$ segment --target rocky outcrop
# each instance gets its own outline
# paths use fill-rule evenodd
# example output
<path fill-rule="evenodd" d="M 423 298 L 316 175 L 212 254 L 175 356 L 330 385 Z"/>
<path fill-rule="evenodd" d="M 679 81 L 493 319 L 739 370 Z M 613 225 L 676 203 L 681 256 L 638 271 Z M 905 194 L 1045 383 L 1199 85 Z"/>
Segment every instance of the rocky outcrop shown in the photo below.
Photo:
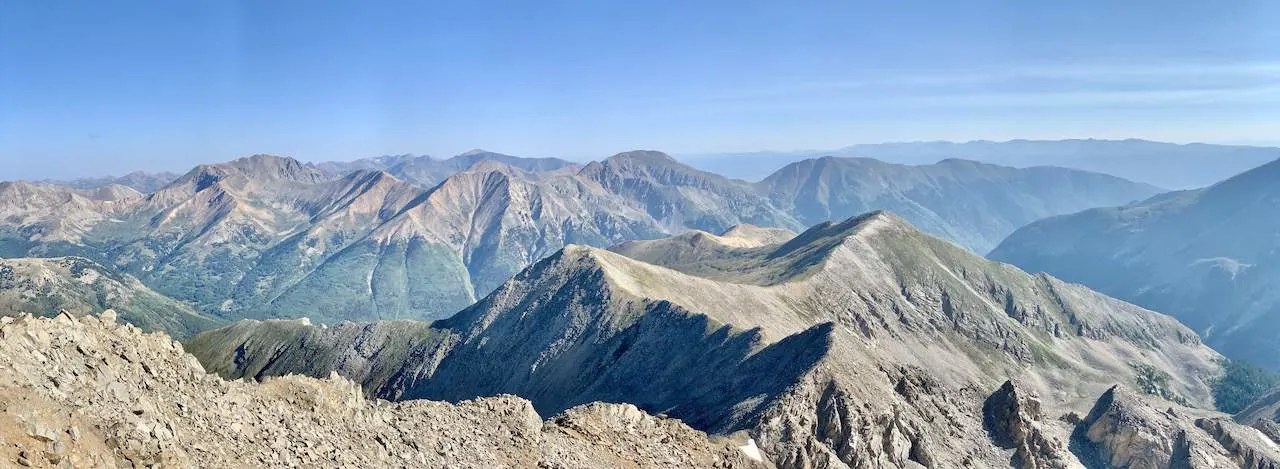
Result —
<path fill-rule="evenodd" d="M 0 449 L 7 466 L 60 467 L 158 466 L 169 467 L 597 467 L 767 467 L 727 440 L 714 441 L 674 419 L 650 416 L 626 404 L 596 404 L 575 408 L 544 423 L 528 400 L 507 396 L 489 397 L 450 404 L 422 400 L 399 403 L 365 400 L 358 385 L 336 375 L 323 379 L 288 376 L 258 382 L 226 381 L 205 372 L 197 360 L 163 334 L 144 334 L 134 326 L 116 324 L 111 317 L 59 315 L 51 320 L 31 317 L 7 318 L 0 327 L 0 399 L 0 434 L 6 442 Z"/>
<path fill-rule="evenodd" d="M 1237 464 L 1246 469 L 1275 469 L 1280 468 L 1280 452 L 1273 442 L 1267 441 L 1270 437 L 1264 434 L 1260 434 L 1257 429 L 1236 424 L 1228 418 L 1222 417 L 1200 418 L 1195 421 L 1196 426 L 1207 433 L 1225 449 L 1229 452 Z"/>
<path fill-rule="evenodd" d="M 1107 391 L 1098 401 L 1088 416 L 1079 424 L 1073 437 L 1073 448 L 1084 462 L 1137 469 L 1211 468 L 1219 467 L 1274 468 L 1280 459 L 1280 451 L 1253 429 L 1233 423 L 1229 419 L 1200 417 L 1196 410 L 1170 407 L 1162 411 L 1146 400 L 1125 388 L 1117 386 Z"/>
<path fill-rule="evenodd" d="M 1042 409 L 1041 402 L 1037 397 L 1017 388 L 1013 381 L 1008 381 L 986 400 L 983 407 L 984 423 L 994 442 L 1002 447 L 1015 449 L 1012 463 L 1014 467 L 1033 469 L 1051 468 L 1056 469 L 1069 467 L 1066 446 L 1060 441 L 1048 436 L 1041 428 Z"/>

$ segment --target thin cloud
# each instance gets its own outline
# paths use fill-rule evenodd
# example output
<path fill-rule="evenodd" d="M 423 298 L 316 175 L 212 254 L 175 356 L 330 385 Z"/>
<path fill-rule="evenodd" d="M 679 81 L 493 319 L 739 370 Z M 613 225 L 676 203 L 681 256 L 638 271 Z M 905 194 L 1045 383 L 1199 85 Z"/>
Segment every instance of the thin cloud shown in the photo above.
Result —
<path fill-rule="evenodd" d="M 1085 88 L 1103 88 L 1107 85 L 1174 89 L 1151 92 L 1149 96 L 1164 100 L 1173 97 L 1206 94 L 1187 85 L 1227 85 L 1271 79 L 1280 79 L 1280 63 L 1259 62 L 1253 63 L 1214 64 L 1090 65 L 1021 66 L 991 71 L 972 72 L 962 71 L 901 71 L 867 70 L 862 78 L 848 80 L 808 81 L 732 90 L 686 98 L 674 97 L 658 97 L 638 98 L 637 102 L 652 104 L 694 104 L 799 97 L 815 94 L 843 92 L 877 94 L 882 90 L 891 90 L 897 95 L 957 87 L 982 87 L 989 92 L 991 88 L 1022 85 L 1029 80 L 1056 81 L 1063 87 L 1079 87 L 1078 93 L 1094 92 L 1107 95 L 1113 100 L 1121 96 L 1141 97 L 1142 93 L 1091 91 Z M 1208 94 L 1228 95 L 1233 88 L 1224 86 L 1222 90 L 1216 90 Z M 1188 89 L 1178 90 L 1180 86 Z"/>

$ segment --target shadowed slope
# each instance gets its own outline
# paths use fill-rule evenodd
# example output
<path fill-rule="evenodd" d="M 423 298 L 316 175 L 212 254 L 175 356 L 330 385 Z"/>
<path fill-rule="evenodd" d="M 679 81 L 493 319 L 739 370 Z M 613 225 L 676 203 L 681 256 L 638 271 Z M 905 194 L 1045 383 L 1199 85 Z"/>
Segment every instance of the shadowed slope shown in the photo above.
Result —
<path fill-rule="evenodd" d="M 1016 264 L 1026 269 L 1045 271 L 1123 299 L 1171 314 L 1203 334 L 1207 342 L 1233 358 L 1245 359 L 1272 369 L 1280 368 L 1280 295 L 1274 287 L 1280 279 L 1280 257 L 1275 233 L 1280 232 L 1280 193 L 1275 182 L 1280 179 L 1280 162 L 1274 162 L 1201 190 L 1169 193 L 1123 207 L 1092 210 L 1036 222 L 1014 233 L 990 254 L 992 258 Z"/>

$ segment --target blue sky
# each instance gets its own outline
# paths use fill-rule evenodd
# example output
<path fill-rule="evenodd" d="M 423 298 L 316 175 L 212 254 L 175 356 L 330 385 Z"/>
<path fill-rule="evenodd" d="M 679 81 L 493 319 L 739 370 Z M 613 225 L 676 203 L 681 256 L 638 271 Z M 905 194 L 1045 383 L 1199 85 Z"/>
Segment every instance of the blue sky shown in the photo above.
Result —
<path fill-rule="evenodd" d="M 308 160 L 343 159 L 394 153 L 454 154 L 476 147 L 520 155 L 595 158 L 638 147 L 679 153 L 824 148 L 883 141 L 1095 137 L 1243 143 L 1280 141 L 1280 1 L 910 1 L 892 2 L 618 1 L 236 2 L 50 1 L 0 3 L 0 179 L 92 175 L 142 169 L 183 170 L 198 162 L 219 161 L 254 153 L 285 154 Z"/>

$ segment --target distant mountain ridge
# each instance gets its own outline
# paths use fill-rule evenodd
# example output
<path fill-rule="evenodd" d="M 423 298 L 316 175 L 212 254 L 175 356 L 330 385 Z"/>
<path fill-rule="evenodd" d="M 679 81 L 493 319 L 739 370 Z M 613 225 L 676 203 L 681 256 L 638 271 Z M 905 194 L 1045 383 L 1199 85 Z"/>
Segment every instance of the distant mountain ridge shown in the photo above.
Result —
<path fill-rule="evenodd" d="M 1117 140 L 1071 139 L 1067 140 L 1030 140 L 950 142 L 903 142 L 855 145 L 833 150 L 805 150 L 789 152 L 757 152 L 691 155 L 684 160 L 695 166 L 731 177 L 753 180 L 762 179 L 779 167 L 792 162 L 826 156 L 845 157 L 866 157 L 899 164 L 931 164 L 947 159 L 965 159 L 1012 167 L 1053 166 L 1098 172 L 1171 189 L 1186 189 L 1204 187 L 1248 169 L 1280 158 L 1280 148 L 1206 144 L 1177 144 L 1136 139 Z"/>
<path fill-rule="evenodd" d="M 163 172 L 151 173 L 143 171 L 135 171 L 119 177 L 110 176 L 95 178 L 84 178 L 67 181 L 46 180 L 41 182 L 68 186 L 79 189 L 94 189 L 114 185 L 129 187 L 142 193 L 150 193 L 168 184 L 180 175 L 170 172 Z"/>
<path fill-rule="evenodd" d="M 1047 272 L 1121 298 L 1171 314 L 1199 331 L 1208 342 L 1228 356 L 1245 359 L 1273 369 L 1280 369 L 1280 297 L 1274 288 L 1280 281 L 1280 195 L 1280 160 L 1258 167 L 1204 189 L 1163 194 L 1144 201 L 1119 207 L 1094 209 L 1035 222 L 1014 232 L 989 255 L 994 259 L 1012 263 L 1028 270 Z"/>
<path fill-rule="evenodd" d="M 385 171 L 405 181 L 425 187 L 435 186 L 449 176 L 469 168 L 483 161 L 493 161 L 531 172 L 550 172 L 563 170 L 570 171 L 576 170 L 580 165 L 556 158 L 530 158 L 513 156 L 484 150 L 476 149 L 446 159 L 440 160 L 424 155 L 417 156 L 408 154 L 368 158 L 345 162 L 324 162 L 307 164 L 333 177 L 341 176 L 356 170 L 380 170 Z"/>
<path fill-rule="evenodd" d="M 657 151 L 626 152 L 579 168 L 476 151 L 447 161 L 471 166 L 453 171 L 435 186 L 424 187 L 379 169 L 357 169 L 338 177 L 294 159 L 260 155 L 195 168 L 148 195 L 115 185 L 91 191 L 24 183 L 0 183 L 0 255 L 16 257 L 82 256 L 136 277 L 158 292 L 196 305 L 201 312 L 223 319 L 286 317 L 305 314 L 323 321 L 445 317 L 483 297 L 516 273 L 569 243 L 604 247 L 628 241 L 658 238 L 692 229 L 719 232 L 744 224 L 796 230 L 808 223 L 885 208 L 901 211 L 910 221 L 980 252 L 1026 219 L 1130 201 L 1147 186 L 1071 170 L 1023 170 L 960 162 L 924 167 L 877 164 L 879 173 L 846 168 L 843 160 L 831 160 L 797 178 L 784 171 L 764 183 L 752 184 L 697 170 Z M 993 210 L 975 222 L 963 218 L 984 208 L 1012 206 L 1010 210 Z M 523 167 L 505 164 L 503 158 L 515 158 Z M 1039 205 L 1016 204 L 1025 197 Z"/>
<path fill-rule="evenodd" d="M 806 225 L 874 210 L 889 210 L 899 214 L 924 230 L 954 241 L 979 253 L 985 253 L 1015 229 L 1035 220 L 1085 207 L 1097 207 L 1115 201 L 1136 201 L 1162 191 L 1158 188 L 1107 175 L 1060 168 L 1036 167 L 1020 169 L 965 160 L 950 159 L 927 165 L 898 165 L 872 159 L 823 157 L 789 164 L 755 185 L 772 200 L 775 206 L 782 208 Z"/>

